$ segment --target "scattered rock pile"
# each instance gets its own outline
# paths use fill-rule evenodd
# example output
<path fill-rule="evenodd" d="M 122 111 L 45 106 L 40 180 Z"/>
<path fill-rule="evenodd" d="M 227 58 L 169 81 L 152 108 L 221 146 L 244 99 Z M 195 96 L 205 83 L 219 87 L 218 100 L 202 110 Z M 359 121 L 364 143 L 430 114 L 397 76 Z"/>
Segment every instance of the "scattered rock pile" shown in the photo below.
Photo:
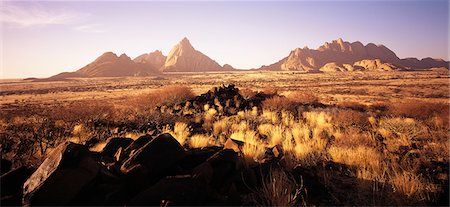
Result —
<path fill-rule="evenodd" d="M 111 138 L 101 152 L 91 152 L 87 146 L 68 142 L 63 143 L 56 147 L 34 173 L 32 169 L 20 168 L 2 175 L 2 204 L 17 205 L 144 205 L 254 205 L 246 196 L 251 193 L 260 186 L 263 179 L 261 175 L 267 173 L 270 169 L 279 165 L 276 159 L 270 162 L 249 166 L 240 154 L 231 149 L 217 147 L 186 149 L 179 144 L 176 139 L 169 134 L 162 134 L 156 137 L 148 136 L 143 136 L 135 140 L 124 138 Z"/>
<path fill-rule="evenodd" d="M 273 96 L 273 94 L 266 94 L 262 92 L 258 92 L 253 96 L 247 99 L 242 96 L 239 92 L 239 89 L 235 87 L 235 85 L 231 84 L 227 86 L 215 87 L 207 92 L 196 97 L 192 99 L 179 103 L 172 105 L 164 105 L 157 107 L 161 112 L 165 112 L 182 115 L 189 115 L 198 113 L 212 109 L 216 110 L 220 115 L 235 115 L 239 111 L 247 109 L 251 109 L 255 107 L 261 108 L 262 103 L 264 100 Z"/>

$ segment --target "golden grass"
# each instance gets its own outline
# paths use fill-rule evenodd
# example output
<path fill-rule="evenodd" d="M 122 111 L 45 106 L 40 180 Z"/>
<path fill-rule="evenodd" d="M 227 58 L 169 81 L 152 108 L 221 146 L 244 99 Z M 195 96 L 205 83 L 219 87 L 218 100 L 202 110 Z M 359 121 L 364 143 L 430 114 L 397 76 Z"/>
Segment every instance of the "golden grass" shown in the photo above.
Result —
<path fill-rule="evenodd" d="M 376 171 L 380 170 L 381 168 L 382 155 L 373 148 L 362 146 L 358 146 L 354 148 L 350 147 L 339 147 L 333 146 L 328 149 L 328 152 L 333 160 L 333 161 L 355 167 L 360 168 L 367 168 Z"/>
<path fill-rule="evenodd" d="M 292 206 L 307 205 L 304 198 L 305 194 L 302 183 L 298 184 L 293 177 L 284 171 L 279 169 L 271 169 L 269 175 L 265 178 L 263 180 L 261 188 L 257 190 L 257 191 L 252 198 L 254 203 L 258 206 Z"/>
<path fill-rule="evenodd" d="M 168 126 L 164 127 L 162 130 L 163 133 L 168 133 L 172 135 L 181 145 L 184 145 L 186 141 L 190 134 L 191 129 L 189 128 L 188 124 L 181 122 L 176 122 L 173 128 L 173 130 Z"/>
<path fill-rule="evenodd" d="M 437 188 L 435 185 L 431 184 L 425 179 L 423 177 L 412 172 L 400 170 L 395 170 L 391 177 L 390 182 L 393 187 L 394 192 L 398 192 L 409 197 L 414 197 L 416 200 L 423 201 L 432 199 L 433 194 L 436 192 Z"/>
<path fill-rule="evenodd" d="M 189 147 L 194 148 L 202 148 L 212 146 L 216 145 L 215 144 L 215 142 L 213 138 L 212 137 L 201 134 L 195 134 L 189 138 L 188 143 Z"/>

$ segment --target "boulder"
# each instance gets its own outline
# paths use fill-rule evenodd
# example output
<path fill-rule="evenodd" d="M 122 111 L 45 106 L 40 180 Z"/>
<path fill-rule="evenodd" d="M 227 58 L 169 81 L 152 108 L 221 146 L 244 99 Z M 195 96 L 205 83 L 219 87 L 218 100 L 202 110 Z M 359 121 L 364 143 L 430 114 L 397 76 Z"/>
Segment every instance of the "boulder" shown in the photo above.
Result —
<path fill-rule="evenodd" d="M 178 175 L 176 176 L 169 176 L 164 178 L 154 185 L 145 190 L 137 195 L 127 204 L 132 206 L 136 205 L 141 206 L 155 206 L 164 204 L 188 206 L 193 206 L 204 205 L 207 198 L 209 194 L 209 188 L 205 180 L 199 176 L 191 175 Z"/>
<path fill-rule="evenodd" d="M 174 137 L 167 133 L 160 135 L 143 146 L 134 153 L 126 160 L 124 162 L 121 167 L 121 171 L 125 174 L 127 174 L 133 171 L 133 169 L 137 168 L 141 166 L 147 168 L 150 174 L 156 175 L 160 174 L 183 158 L 185 157 L 185 150 Z"/>
<path fill-rule="evenodd" d="M 153 139 L 154 138 L 150 135 L 144 135 L 133 141 L 128 147 L 124 148 L 124 152 L 121 154 L 124 156 L 129 156 L 135 151 L 142 147 Z"/>
<path fill-rule="evenodd" d="M 116 137 L 118 138 L 113 138 L 109 140 L 109 141 L 103 149 L 101 153 L 102 156 L 114 157 L 117 152 L 120 148 L 124 149 L 128 147 L 132 142 L 133 144 L 133 139 L 129 138 L 120 138 Z"/>
<path fill-rule="evenodd" d="M 24 194 L 23 203 L 25 205 L 70 205 L 81 191 L 92 182 L 99 172 L 100 166 L 96 160 L 93 157 L 86 146 L 81 145 L 69 142 L 66 142 L 59 145 L 45 160 L 24 184 L 23 189 Z"/>
<path fill-rule="evenodd" d="M 179 161 L 178 165 L 183 169 L 189 171 L 193 169 L 204 162 L 215 154 L 222 149 L 221 147 L 217 147 L 213 146 L 214 147 L 210 147 L 194 149 L 187 151 L 186 156 L 186 157 Z"/>
<path fill-rule="evenodd" d="M 218 152 L 208 159 L 206 162 L 194 169 L 194 175 L 200 175 L 205 178 L 212 189 L 216 190 L 216 192 L 220 193 L 226 192 L 231 186 L 233 180 L 237 174 L 239 165 L 238 164 L 238 158 L 237 153 L 230 149 L 225 149 Z"/>
<path fill-rule="evenodd" d="M 0 177 L 1 193 L 0 202 L 2 206 L 18 206 L 22 204 L 22 187 L 24 183 L 30 176 L 33 173 L 34 169 L 29 168 L 22 166 L 18 168 L 8 172 L 9 173 L 4 174 Z"/>
<path fill-rule="evenodd" d="M 12 162 L 8 160 L 2 158 L 1 160 L 0 171 L 0 175 L 2 175 L 10 171 L 12 166 Z"/>

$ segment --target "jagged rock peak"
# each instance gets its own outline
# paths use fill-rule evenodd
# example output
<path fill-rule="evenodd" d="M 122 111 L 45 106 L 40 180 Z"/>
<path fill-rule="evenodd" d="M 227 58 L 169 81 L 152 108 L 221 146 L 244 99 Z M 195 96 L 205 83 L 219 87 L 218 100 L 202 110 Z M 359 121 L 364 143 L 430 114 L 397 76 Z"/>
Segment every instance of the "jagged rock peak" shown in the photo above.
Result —
<path fill-rule="evenodd" d="M 190 42 L 187 38 L 188 37 L 185 37 L 177 44 L 183 48 L 190 48 L 194 49 Z"/>

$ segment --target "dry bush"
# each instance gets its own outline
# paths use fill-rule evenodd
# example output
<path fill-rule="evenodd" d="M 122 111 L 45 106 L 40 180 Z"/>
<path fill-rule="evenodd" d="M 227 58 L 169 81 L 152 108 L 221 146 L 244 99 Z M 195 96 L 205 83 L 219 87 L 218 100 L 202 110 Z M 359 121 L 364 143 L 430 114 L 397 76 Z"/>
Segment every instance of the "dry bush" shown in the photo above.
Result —
<path fill-rule="evenodd" d="M 366 113 L 361 112 L 352 110 L 337 110 L 332 113 L 332 115 L 333 123 L 337 126 L 344 128 L 353 127 L 357 127 L 363 129 L 370 127 L 371 125 L 369 121 L 369 115 Z"/>
<path fill-rule="evenodd" d="M 319 99 L 315 94 L 308 92 L 304 92 L 296 91 L 288 94 L 287 97 L 289 99 L 293 102 L 300 104 L 315 104 L 319 103 Z"/>
<path fill-rule="evenodd" d="M 144 94 L 133 97 L 126 103 L 134 107 L 139 110 L 150 110 L 161 104 L 166 105 L 170 105 L 178 103 L 189 99 L 194 97 L 195 95 L 189 87 L 177 85 L 167 86 L 147 94 Z"/>
<path fill-rule="evenodd" d="M 307 205 L 304 199 L 304 195 L 302 183 L 298 185 L 294 178 L 286 172 L 280 169 L 271 169 L 269 175 L 263 180 L 261 188 L 251 197 L 256 206 L 290 206 Z"/>
<path fill-rule="evenodd" d="M 379 133 L 389 141 L 394 140 L 398 141 L 404 145 L 410 145 L 412 140 L 419 137 L 424 135 L 426 128 L 422 123 L 411 118 L 385 118 L 380 120 L 379 125 L 379 130 L 378 128 Z"/>
<path fill-rule="evenodd" d="M 91 100 L 93 101 L 75 101 L 62 106 L 58 106 L 52 109 L 51 113 L 49 114 L 49 118 L 55 120 L 64 120 L 65 122 L 80 123 L 91 121 L 105 120 L 110 119 L 113 115 L 114 109 L 114 105 L 110 103 L 103 101 Z"/>
<path fill-rule="evenodd" d="M 245 98 L 249 98 L 255 96 L 257 92 L 254 91 L 249 88 L 242 88 L 240 89 L 239 90 L 239 94 Z"/>
<path fill-rule="evenodd" d="M 425 179 L 420 175 L 415 174 L 413 171 L 398 170 L 394 170 L 394 171 L 390 178 L 390 182 L 393 188 L 394 192 L 398 192 L 402 194 L 407 196 L 407 197 L 416 201 L 429 201 L 433 199 L 437 190 L 437 186 L 431 183 Z"/>
<path fill-rule="evenodd" d="M 346 108 L 357 111 L 365 111 L 367 107 L 365 107 L 367 106 L 358 102 L 352 101 L 342 101 L 338 103 L 337 102 L 337 106 L 339 106 L 345 108 Z"/>
<path fill-rule="evenodd" d="M 266 86 L 268 87 L 264 87 L 261 91 L 262 93 L 270 95 L 274 95 L 278 94 L 279 88 L 271 86 Z"/>
<path fill-rule="evenodd" d="M 296 109 L 299 104 L 291 99 L 283 96 L 274 96 L 274 97 L 267 99 L 263 101 L 262 106 L 263 110 L 278 111 L 282 111 L 284 110 L 292 112 L 296 112 Z"/>
<path fill-rule="evenodd" d="M 376 142 L 372 135 L 370 131 L 364 131 L 360 129 L 352 127 L 350 127 L 342 131 L 338 130 L 333 134 L 335 139 L 334 140 L 333 145 L 338 146 L 344 146 L 351 147 L 362 146 L 373 147 L 373 149 L 376 145 Z"/>
<path fill-rule="evenodd" d="M 437 116 L 440 121 L 442 126 L 448 127 L 449 125 L 450 110 L 449 109 L 450 105 L 443 103 L 436 103 L 414 100 L 410 100 L 412 101 L 407 101 L 399 103 L 392 104 L 388 106 L 388 113 L 394 116 L 407 117 L 425 121 L 425 120 L 430 119 Z"/>

